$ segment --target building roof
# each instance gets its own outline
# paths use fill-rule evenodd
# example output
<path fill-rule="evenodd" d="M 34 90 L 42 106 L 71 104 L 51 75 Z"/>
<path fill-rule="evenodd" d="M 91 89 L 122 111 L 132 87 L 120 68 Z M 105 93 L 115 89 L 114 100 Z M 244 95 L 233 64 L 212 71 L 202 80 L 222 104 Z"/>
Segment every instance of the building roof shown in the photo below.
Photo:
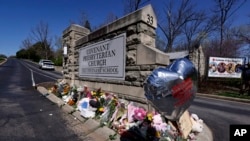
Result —
<path fill-rule="evenodd" d="M 189 52 L 188 51 L 181 51 L 177 52 L 174 52 L 166 53 L 169 57 L 170 61 L 171 60 L 187 57 L 189 54 Z"/>

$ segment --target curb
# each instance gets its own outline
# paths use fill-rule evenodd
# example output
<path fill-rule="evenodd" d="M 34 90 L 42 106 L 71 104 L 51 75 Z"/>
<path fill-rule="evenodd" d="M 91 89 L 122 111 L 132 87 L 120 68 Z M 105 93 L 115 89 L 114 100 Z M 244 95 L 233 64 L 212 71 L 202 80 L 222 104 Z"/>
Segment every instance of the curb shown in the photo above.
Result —
<path fill-rule="evenodd" d="M 222 96 L 216 95 L 207 94 L 197 93 L 197 96 L 200 97 L 205 97 L 219 99 L 233 101 L 245 103 L 250 103 L 250 100 L 248 99 L 235 98 Z"/>
<path fill-rule="evenodd" d="M 0 65 L 4 64 L 7 60 L 5 57 L 4 61 L 0 62 Z"/>
<path fill-rule="evenodd" d="M 37 89 L 42 95 L 54 103 L 66 113 L 71 115 L 77 119 L 81 122 L 81 129 L 82 135 L 80 135 L 80 138 L 84 140 L 102 141 L 106 140 L 106 141 L 110 140 L 109 137 L 110 135 L 114 135 L 115 133 L 115 131 L 105 126 L 101 127 L 99 122 L 93 119 L 87 119 L 81 116 L 80 111 L 75 110 L 73 107 L 65 103 L 64 101 L 48 91 L 47 89 L 41 86 L 38 86 Z M 119 135 L 117 135 L 117 139 L 113 141 L 119 141 Z"/>

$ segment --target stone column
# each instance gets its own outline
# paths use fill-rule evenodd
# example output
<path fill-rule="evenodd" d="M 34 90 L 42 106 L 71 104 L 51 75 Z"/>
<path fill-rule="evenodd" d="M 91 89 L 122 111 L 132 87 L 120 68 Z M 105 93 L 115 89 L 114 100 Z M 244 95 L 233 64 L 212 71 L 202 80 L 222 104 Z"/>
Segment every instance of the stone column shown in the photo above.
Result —
<path fill-rule="evenodd" d="M 75 77 L 75 69 L 76 63 L 75 56 L 75 52 L 77 52 L 74 47 L 75 47 L 75 41 L 83 37 L 88 35 L 90 32 L 90 30 L 86 28 L 79 25 L 73 24 L 68 27 L 68 28 L 63 31 L 63 46 L 67 46 L 67 53 L 68 54 L 64 55 L 63 64 L 63 68 L 64 78 L 73 81 L 70 83 L 74 83 Z"/>
<path fill-rule="evenodd" d="M 191 60 L 194 64 L 198 72 L 197 72 L 198 74 L 197 75 L 199 83 L 205 76 L 206 63 L 204 62 L 206 62 L 203 50 L 201 44 L 199 47 L 192 52 L 190 54 L 190 58 Z"/>

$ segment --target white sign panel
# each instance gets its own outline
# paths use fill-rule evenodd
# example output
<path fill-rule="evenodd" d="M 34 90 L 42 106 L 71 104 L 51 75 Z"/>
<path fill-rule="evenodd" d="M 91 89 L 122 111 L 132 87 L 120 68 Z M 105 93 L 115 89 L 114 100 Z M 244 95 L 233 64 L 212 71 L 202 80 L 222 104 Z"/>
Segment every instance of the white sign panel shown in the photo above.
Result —
<path fill-rule="evenodd" d="M 67 55 L 67 46 L 64 46 L 63 51 L 63 55 Z"/>
<path fill-rule="evenodd" d="M 117 79 L 124 80 L 125 78 L 125 61 L 126 55 L 125 57 L 126 51 L 126 35 L 125 33 L 110 39 L 93 44 L 83 47 L 79 50 L 79 77 L 98 78 L 113 79 Z"/>
<path fill-rule="evenodd" d="M 218 77 L 235 78 L 241 78 L 241 71 L 240 66 L 244 65 L 243 64 L 243 59 L 241 58 L 232 58 L 214 57 L 209 57 L 209 64 L 208 77 Z"/>

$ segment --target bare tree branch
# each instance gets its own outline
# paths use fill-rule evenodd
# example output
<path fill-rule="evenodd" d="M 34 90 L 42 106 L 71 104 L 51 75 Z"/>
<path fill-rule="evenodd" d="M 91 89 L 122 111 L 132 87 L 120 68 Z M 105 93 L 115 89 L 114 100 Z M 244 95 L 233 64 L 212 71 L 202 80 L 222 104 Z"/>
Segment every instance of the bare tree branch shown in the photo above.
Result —
<path fill-rule="evenodd" d="M 26 39 L 22 41 L 22 47 L 25 49 L 29 49 L 32 45 L 32 39 L 30 38 L 26 38 Z"/>
<path fill-rule="evenodd" d="M 242 0 L 214 0 L 214 1 L 216 5 L 214 12 L 217 16 L 218 14 L 220 18 L 219 21 L 219 25 L 220 37 L 219 54 L 222 54 L 222 50 L 224 37 L 224 33 L 226 28 L 226 23 L 231 16 L 247 1 L 245 0 L 244 0 L 237 6 L 237 4 Z M 236 6 L 238 7 L 234 8 Z"/>
<path fill-rule="evenodd" d="M 149 0 L 123 0 L 124 6 L 124 15 L 129 14 L 127 13 L 131 13 L 137 10 L 142 6 L 151 1 Z"/>
<path fill-rule="evenodd" d="M 44 50 L 42 51 L 44 55 L 42 55 L 46 58 L 44 59 L 48 59 L 48 56 L 50 51 L 51 41 L 52 43 L 52 38 L 49 38 L 49 28 L 48 24 L 41 21 L 40 22 L 36 27 L 31 30 L 31 37 L 37 42 L 41 42 L 41 43 L 43 46 Z"/>
<path fill-rule="evenodd" d="M 172 50 L 175 39 L 183 33 L 183 31 L 182 31 L 185 26 L 185 25 L 189 24 L 189 23 L 200 19 L 199 15 L 197 18 L 197 14 L 198 14 L 195 10 L 195 5 L 190 1 L 192 0 L 182 0 L 179 6 L 178 7 L 174 7 L 174 1 L 170 0 L 168 2 L 168 4 L 166 4 L 166 9 L 164 9 L 164 10 L 166 17 L 165 21 L 161 23 L 159 23 L 159 27 L 163 32 L 165 36 L 167 39 L 167 46 L 165 50 L 167 52 L 171 52 Z M 175 12 L 174 9 L 177 9 Z"/>

